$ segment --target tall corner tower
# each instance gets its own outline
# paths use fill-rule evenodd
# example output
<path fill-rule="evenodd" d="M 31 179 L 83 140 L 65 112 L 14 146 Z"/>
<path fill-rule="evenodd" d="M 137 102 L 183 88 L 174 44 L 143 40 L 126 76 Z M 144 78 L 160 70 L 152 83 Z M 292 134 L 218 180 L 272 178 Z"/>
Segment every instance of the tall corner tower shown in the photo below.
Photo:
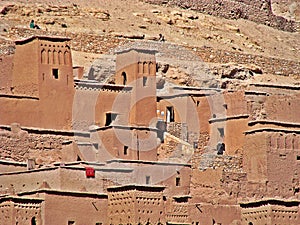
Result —
<path fill-rule="evenodd" d="M 156 66 L 155 51 L 148 50 L 134 49 L 123 51 L 118 53 L 116 59 L 116 76 L 115 80 L 117 85 L 123 85 L 132 87 L 131 102 L 130 108 L 129 121 L 131 125 L 151 127 L 149 126 L 155 126 L 156 116 Z"/>

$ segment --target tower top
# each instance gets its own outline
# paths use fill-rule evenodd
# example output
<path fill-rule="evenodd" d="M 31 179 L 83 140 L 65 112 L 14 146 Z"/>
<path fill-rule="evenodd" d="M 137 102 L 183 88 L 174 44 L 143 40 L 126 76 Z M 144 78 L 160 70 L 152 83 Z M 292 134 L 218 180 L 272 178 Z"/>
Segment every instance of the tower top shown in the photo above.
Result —
<path fill-rule="evenodd" d="M 20 45 L 28 43 L 34 40 L 43 40 L 55 42 L 61 42 L 70 41 L 71 39 L 67 37 L 55 36 L 41 36 L 37 35 L 39 36 L 34 35 L 36 36 L 31 36 L 21 40 L 16 40 L 15 43 L 16 45 Z"/>
<path fill-rule="evenodd" d="M 128 48 L 130 49 L 121 50 L 116 52 L 117 56 L 118 55 L 126 53 L 133 51 L 136 51 L 138 53 L 142 53 L 147 54 L 154 55 L 159 51 L 149 49 L 133 48 Z"/>

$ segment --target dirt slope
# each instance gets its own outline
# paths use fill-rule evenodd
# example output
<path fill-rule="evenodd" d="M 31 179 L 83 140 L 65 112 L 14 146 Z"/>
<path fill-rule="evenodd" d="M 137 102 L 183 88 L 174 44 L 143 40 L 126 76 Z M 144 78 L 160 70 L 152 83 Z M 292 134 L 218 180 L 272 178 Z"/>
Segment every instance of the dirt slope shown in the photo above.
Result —
<path fill-rule="evenodd" d="M 74 55 L 75 64 L 83 64 L 87 66 L 98 57 L 98 53 L 105 53 L 110 47 L 114 47 L 123 41 L 130 41 L 134 38 L 151 39 L 156 39 L 160 33 L 164 35 L 167 42 L 183 45 L 192 49 L 203 49 L 203 61 L 218 63 L 229 62 L 232 58 L 226 59 L 226 55 L 230 54 L 234 55 L 237 62 L 240 54 L 244 57 L 263 58 L 263 62 L 258 66 L 273 67 L 273 58 L 280 68 L 281 60 L 286 63 L 288 67 L 294 68 L 290 74 L 299 76 L 298 64 L 300 60 L 300 34 L 281 31 L 270 27 L 242 19 L 234 20 L 229 20 L 200 13 L 194 11 L 148 4 L 139 0 L 91 0 L 87 1 L 81 0 L 68 1 L 30 0 L 5 1 L 0 1 L 0 40 L 15 40 L 35 32 L 31 30 L 27 32 L 30 20 L 34 19 L 44 34 L 56 32 L 60 34 L 77 36 L 73 44 L 75 50 Z M 94 38 L 88 43 L 84 42 L 84 35 Z M 210 52 L 221 52 L 225 57 L 219 57 Z M 278 10 L 284 11 L 282 3 Z M 24 29 L 17 32 L 11 29 Z M 252 63 L 256 64 L 255 59 Z"/>

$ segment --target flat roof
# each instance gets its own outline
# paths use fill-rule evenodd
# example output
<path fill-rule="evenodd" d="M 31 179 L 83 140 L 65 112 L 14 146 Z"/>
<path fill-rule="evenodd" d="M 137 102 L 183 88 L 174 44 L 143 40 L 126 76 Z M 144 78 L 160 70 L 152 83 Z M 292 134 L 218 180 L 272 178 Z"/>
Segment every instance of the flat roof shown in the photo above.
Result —
<path fill-rule="evenodd" d="M 189 223 L 175 222 L 174 222 L 166 222 L 167 225 L 192 225 Z"/>
<path fill-rule="evenodd" d="M 268 93 L 266 92 L 259 91 L 253 90 L 245 90 L 245 95 L 268 95 Z"/>
<path fill-rule="evenodd" d="M 281 84 L 271 83 L 250 83 L 250 86 L 261 87 L 277 88 L 285 89 L 296 90 L 300 90 L 300 86 L 298 85 Z"/>
<path fill-rule="evenodd" d="M 267 127 L 265 128 L 260 128 L 249 130 L 244 132 L 246 135 L 249 134 L 257 133 L 262 132 L 276 132 L 291 133 L 295 133 L 300 134 L 300 130 L 290 129 L 279 129 L 278 127 L 274 128 Z"/>
<path fill-rule="evenodd" d="M 268 124 L 268 125 L 270 124 L 277 125 L 285 127 L 291 127 L 300 128 L 300 123 L 296 123 L 283 121 L 267 120 L 251 120 L 253 121 L 249 121 L 248 124 L 249 126 L 253 126 L 257 124 L 261 124 L 265 125 Z"/>
<path fill-rule="evenodd" d="M 157 94 L 157 98 L 173 98 L 187 96 L 208 96 L 213 95 L 222 91 L 222 89 L 214 88 L 208 88 L 189 86 L 174 86 L 170 88 L 173 90 L 173 91 L 165 93 L 159 93 Z"/>
<path fill-rule="evenodd" d="M 38 100 L 41 98 L 34 96 L 24 95 L 8 94 L 2 93 L 1 92 L 0 97 L 4 98 L 17 99 L 23 99 L 34 100 Z"/>
<path fill-rule="evenodd" d="M 109 167 L 101 166 L 103 167 L 99 166 L 101 167 L 93 167 L 95 171 L 110 172 L 120 172 L 125 173 L 123 172 L 130 173 L 134 170 L 131 168 L 121 168 Z M 61 166 L 60 168 L 67 169 L 80 170 L 84 170 L 87 168 L 83 166 Z"/>
<path fill-rule="evenodd" d="M 105 162 L 109 163 L 107 164 L 115 162 L 120 163 L 134 163 L 141 164 L 164 165 L 169 165 L 180 166 L 184 166 L 191 167 L 191 164 L 183 163 L 172 162 L 162 161 L 153 161 L 137 160 L 133 160 L 117 159 L 112 159 Z"/>
<path fill-rule="evenodd" d="M 115 186 L 111 186 L 106 189 L 109 191 L 120 190 L 124 191 L 125 190 L 130 190 L 134 189 L 141 190 L 145 190 L 149 191 L 150 190 L 154 191 L 155 188 L 155 191 L 161 191 L 166 188 L 164 187 L 166 186 L 158 185 L 150 185 L 132 184 L 127 184 L 125 185 Z"/>
<path fill-rule="evenodd" d="M 213 91 L 220 92 L 224 89 L 216 88 L 207 88 L 203 87 L 189 86 L 173 86 L 172 89 L 177 90 L 175 89 L 180 90 L 187 90 L 202 91 Z"/>
<path fill-rule="evenodd" d="M 15 171 L 0 173 L 0 176 L 10 175 L 17 174 L 31 173 L 44 171 L 55 170 L 59 168 L 60 167 L 54 166 L 56 167 L 51 166 L 47 167 L 41 168 L 29 170 L 17 171 Z"/>
<path fill-rule="evenodd" d="M 242 208 L 257 207 L 259 207 L 265 205 L 273 205 L 290 206 L 299 206 L 300 204 L 300 200 L 296 199 L 285 199 L 269 198 L 265 198 L 267 199 L 255 200 L 247 202 L 241 202 L 239 203 Z"/>
<path fill-rule="evenodd" d="M 6 196 L 0 196 L 0 203 L 7 201 L 19 202 L 24 203 L 28 202 L 28 201 L 36 203 L 40 203 L 45 200 L 44 199 L 36 197 L 29 197 L 13 196 L 8 195 Z"/>
<path fill-rule="evenodd" d="M 106 164 L 104 163 L 96 162 L 80 161 L 76 161 L 74 162 L 59 162 L 53 163 L 53 165 L 58 166 L 66 166 L 81 165 L 83 164 L 84 165 L 101 166 L 103 166 Z"/>
<path fill-rule="evenodd" d="M 193 198 L 192 197 L 191 195 L 176 195 L 178 196 L 173 196 L 174 199 L 189 198 Z"/>
<path fill-rule="evenodd" d="M 74 165 L 60 165 L 60 163 L 56 163 L 51 165 L 46 166 L 48 167 L 34 169 L 28 170 L 16 171 L 12 171 L 8 172 L 0 173 L 0 176 L 19 174 L 34 173 L 42 172 L 47 171 L 61 169 L 78 170 L 76 171 L 81 170 L 83 171 L 87 168 L 83 165 L 77 165 L 77 166 L 73 164 Z M 131 168 L 123 168 L 107 167 L 106 165 L 100 164 L 99 163 L 99 167 L 93 168 L 96 170 L 94 171 L 111 172 L 115 172 L 130 173 L 134 170 Z M 86 164 L 89 165 L 93 165 L 91 164 Z"/>
<path fill-rule="evenodd" d="M 89 137 L 90 135 L 90 133 L 86 131 L 74 130 L 63 130 L 51 129 L 35 127 L 27 127 L 21 126 L 21 130 L 24 130 L 30 133 L 43 134 L 58 134 L 64 136 L 72 136 L 72 137 L 76 136 L 80 136 Z M 10 130 L 12 126 L 8 125 L 0 125 L 0 129 Z"/>
<path fill-rule="evenodd" d="M 18 166 L 27 167 L 27 163 L 23 162 L 12 161 L 6 160 L 0 160 L 0 165 L 13 165 Z"/>
<path fill-rule="evenodd" d="M 224 117 L 218 118 L 213 118 L 209 119 L 209 123 L 222 122 L 230 120 L 239 119 L 247 119 L 249 116 L 249 114 L 242 114 L 240 115 L 236 115 Z"/>
<path fill-rule="evenodd" d="M 25 44 L 30 42 L 36 39 L 41 40 L 46 40 L 54 42 L 61 42 L 70 41 L 71 39 L 71 38 L 59 36 L 49 36 L 37 35 L 33 35 L 35 36 L 31 36 L 20 40 L 16 40 L 15 43 L 17 45 Z"/>
<path fill-rule="evenodd" d="M 113 128 L 120 129 L 124 129 L 131 130 L 133 129 L 142 130 L 155 131 L 155 133 L 158 129 L 155 127 L 139 126 L 120 125 L 116 124 L 112 124 L 108 126 L 104 126 L 100 127 L 95 125 L 91 126 L 90 127 L 90 131 L 92 132 L 100 130 L 104 130 Z"/>
<path fill-rule="evenodd" d="M 109 90 L 126 91 L 130 91 L 134 88 L 131 86 L 123 85 L 109 84 L 105 83 L 101 83 L 97 81 L 93 80 L 86 80 L 74 79 L 74 80 L 76 87 L 81 87 L 86 88 L 93 89 L 97 91 L 104 90 Z"/>
<path fill-rule="evenodd" d="M 35 190 L 23 192 L 18 193 L 18 196 L 24 196 L 38 193 L 42 193 L 58 195 L 62 195 L 80 197 L 87 197 L 85 196 L 92 197 L 103 197 L 107 198 L 108 195 L 105 193 L 88 192 L 76 191 L 71 191 L 52 189 L 48 189 L 45 188 L 41 189 Z"/>
<path fill-rule="evenodd" d="M 127 49 L 116 51 L 117 56 L 119 54 L 127 53 L 131 51 L 134 51 L 143 53 L 150 54 L 154 55 L 155 54 L 159 52 L 156 50 L 149 49 L 137 48 L 131 48 Z"/>

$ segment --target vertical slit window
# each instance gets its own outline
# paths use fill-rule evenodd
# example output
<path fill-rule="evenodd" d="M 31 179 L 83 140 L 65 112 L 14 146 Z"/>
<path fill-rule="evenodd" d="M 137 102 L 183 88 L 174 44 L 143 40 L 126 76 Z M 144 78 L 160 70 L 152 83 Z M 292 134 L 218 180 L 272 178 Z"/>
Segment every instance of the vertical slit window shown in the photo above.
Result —
<path fill-rule="evenodd" d="M 125 85 L 126 85 L 127 81 L 127 76 L 125 72 L 122 72 L 121 77 L 122 75 L 122 84 Z"/>
<path fill-rule="evenodd" d="M 58 62 L 58 54 L 56 50 L 54 50 L 53 53 L 53 64 L 57 64 Z"/>
<path fill-rule="evenodd" d="M 51 50 L 48 50 L 47 59 L 47 63 L 50 64 L 51 64 Z"/>
<path fill-rule="evenodd" d="M 128 155 L 128 146 L 124 146 L 124 155 Z"/>
<path fill-rule="evenodd" d="M 63 64 L 63 58 L 62 53 L 60 50 L 58 53 L 58 62 L 59 66 L 61 64 Z"/>
<path fill-rule="evenodd" d="M 220 136 L 220 137 L 224 137 L 224 128 L 218 128 L 218 129 Z"/>
<path fill-rule="evenodd" d="M 41 62 L 42 64 L 46 64 L 47 62 L 47 54 L 45 49 L 44 48 L 41 52 Z"/>
<path fill-rule="evenodd" d="M 147 77 L 145 76 L 143 76 L 143 87 L 147 86 Z"/>
<path fill-rule="evenodd" d="M 146 184 L 150 184 L 150 176 L 146 176 Z"/>

